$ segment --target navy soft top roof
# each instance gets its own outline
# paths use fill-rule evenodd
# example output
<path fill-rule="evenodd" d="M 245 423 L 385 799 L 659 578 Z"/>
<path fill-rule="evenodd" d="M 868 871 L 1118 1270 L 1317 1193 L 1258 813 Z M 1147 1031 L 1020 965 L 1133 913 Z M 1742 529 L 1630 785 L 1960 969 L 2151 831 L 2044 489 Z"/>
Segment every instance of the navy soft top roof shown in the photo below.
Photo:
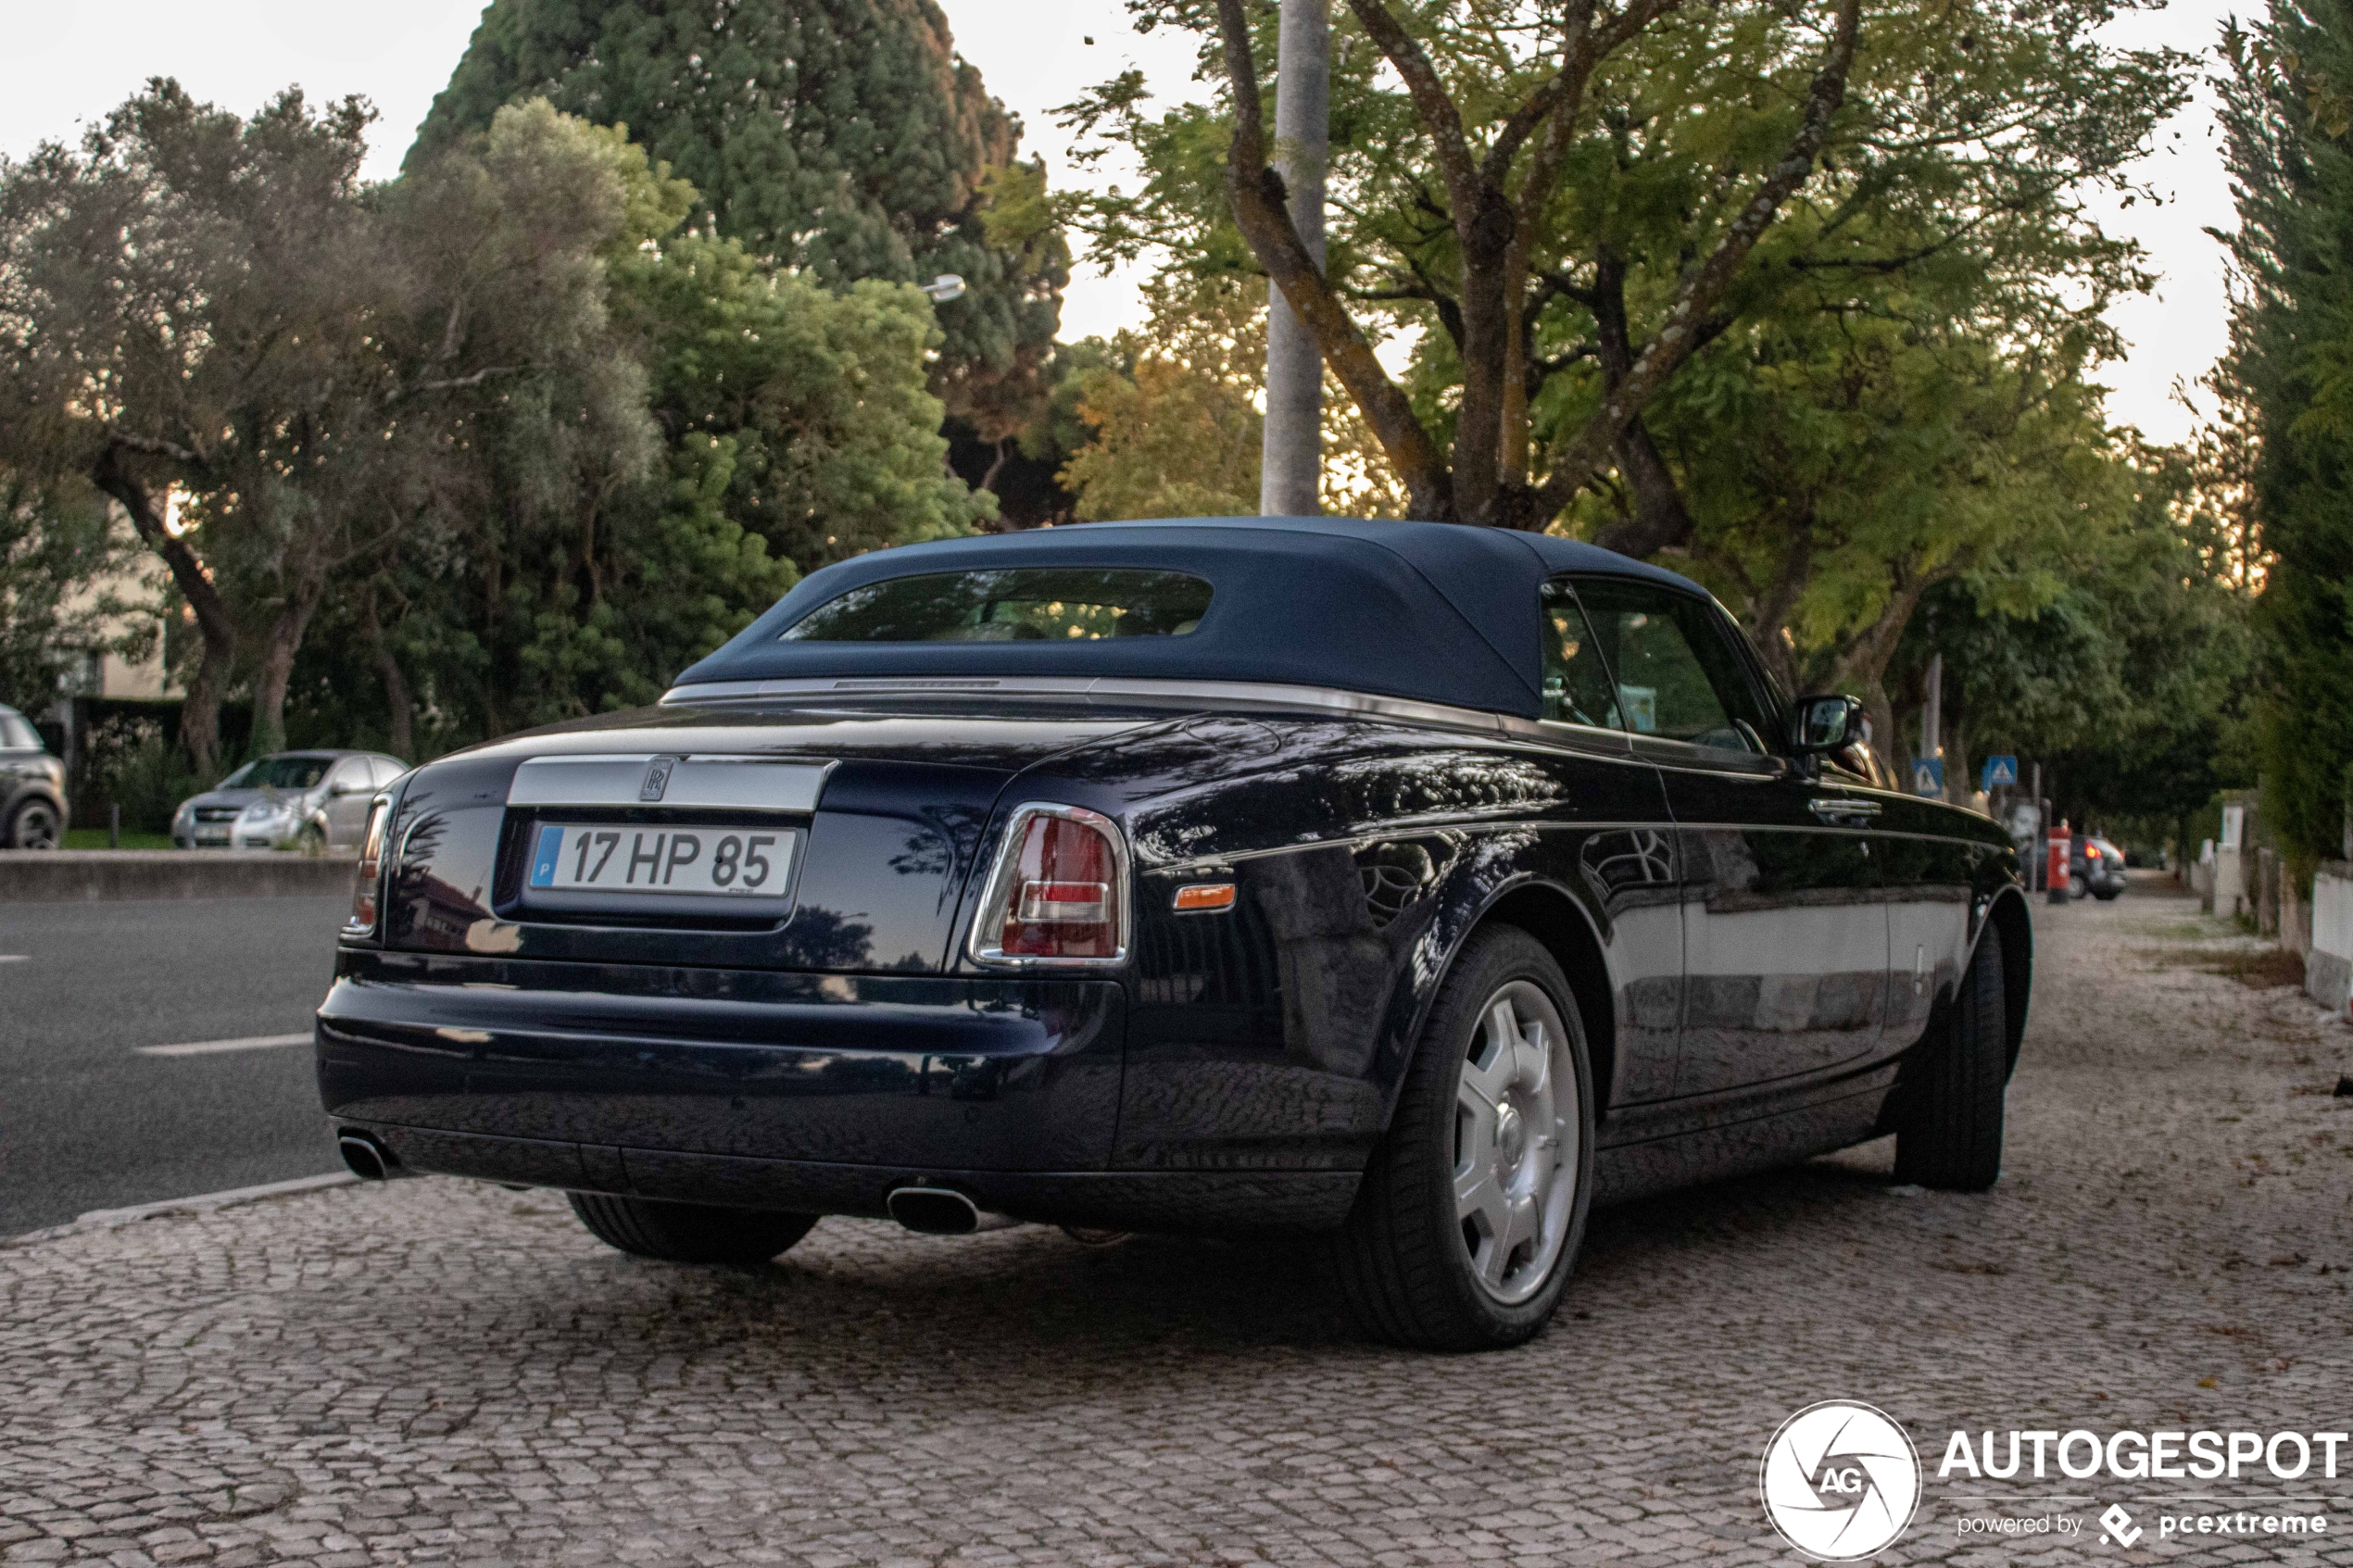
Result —
<path fill-rule="evenodd" d="M 1088 524 L 910 546 L 867 554 L 813 572 L 742 633 L 678 677 L 681 685 L 723 681 L 906 676 L 1101 677 L 1278 683 L 1344 689 L 1532 717 L 1541 715 L 1540 587 L 1545 577 L 1568 571 L 1637 576 L 1700 593 L 1686 578 L 1593 546 L 1546 535 L 1461 525 L 1331 519 L 1244 518 Z M 783 630 L 838 595 L 878 581 L 915 574 L 1024 566 L 1158 569 L 1189 572 L 1211 583 L 1214 596 L 1197 631 L 1181 637 L 901 644 L 778 640 Z"/>

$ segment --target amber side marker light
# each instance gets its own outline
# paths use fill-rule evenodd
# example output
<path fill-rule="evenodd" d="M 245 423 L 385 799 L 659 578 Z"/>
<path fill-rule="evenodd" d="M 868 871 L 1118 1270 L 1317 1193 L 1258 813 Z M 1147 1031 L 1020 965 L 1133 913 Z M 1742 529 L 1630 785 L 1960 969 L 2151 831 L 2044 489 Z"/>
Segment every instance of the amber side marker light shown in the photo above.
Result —
<path fill-rule="evenodd" d="M 1215 912 L 1232 909 L 1236 897 L 1236 889 L 1233 884 L 1200 884 L 1185 885 L 1176 891 L 1173 909 L 1178 913 Z"/>

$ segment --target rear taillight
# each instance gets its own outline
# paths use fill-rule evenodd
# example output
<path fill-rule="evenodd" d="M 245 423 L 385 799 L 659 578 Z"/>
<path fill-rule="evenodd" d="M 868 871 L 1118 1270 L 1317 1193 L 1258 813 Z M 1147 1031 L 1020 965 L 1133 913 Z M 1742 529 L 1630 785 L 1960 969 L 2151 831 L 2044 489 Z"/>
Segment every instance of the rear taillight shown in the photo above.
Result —
<path fill-rule="evenodd" d="M 392 803 L 388 797 L 379 797 L 372 802 L 355 878 L 352 906 L 346 930 L 353 935 L 373 935 L 377 924 L 384 847 Z"/>
<path fill-rule="evenodd" d="M 1126 947 L 1127 861 L 1125 842 L 1112 820 L 1086 809 L 1032 803 L 1016 809 L 987 884 L 968 945 L 971 958 L 986 966 L 1027 967 L 1049 964 L 1110 964 L 1124 960 Z"/>

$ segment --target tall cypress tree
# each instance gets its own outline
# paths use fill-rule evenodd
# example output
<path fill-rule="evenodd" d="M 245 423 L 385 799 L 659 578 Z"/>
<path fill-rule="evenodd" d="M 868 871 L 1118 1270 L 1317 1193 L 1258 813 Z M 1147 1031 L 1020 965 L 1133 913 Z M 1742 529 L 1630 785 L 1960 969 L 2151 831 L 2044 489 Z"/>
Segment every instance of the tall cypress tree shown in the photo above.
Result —
<path fill-rule="evenodd" d="M 2353 152 L 2346 142 L 2353 103 L 2353 6 L 2341 0 L 2273 0 L 2268 19 L 2248 31 L 2226 31 L 2221 116 L 2241 220 L 2230 242 L 2244 284 L 2233 315 L 2232 347 L 2215 381 L 2236 403 L 2254 441 L 2252 499 L 2269 564 L 2257 607 L 2266 819 L 2306 860 L 2337 854 L 2353 753 Z"/>
<path fill-rule="evenodd" d="M 1042 171 L 1015 162 L 1020 123 L 986 92 L 977 70 L 955 54 L 946 19 L 932 0 L 493 0 L 448 84 L 431 108 L 409 156 L 412 163 L 486 126 L 502 105 L 537 96 L 598 123 L 616 124 L 700 191 L 704 213 L 721 234 L 838 289 L 862 278 L 921 282 L 945 272 L 963 277 L 968 293 L 937 312 L 946 338 L 933 380 L 950 412 L 992 442 L 1025 426 L 1044 406 L 1041 372 L 1055 335 L 1070 257 L 1042 200 Z"/>

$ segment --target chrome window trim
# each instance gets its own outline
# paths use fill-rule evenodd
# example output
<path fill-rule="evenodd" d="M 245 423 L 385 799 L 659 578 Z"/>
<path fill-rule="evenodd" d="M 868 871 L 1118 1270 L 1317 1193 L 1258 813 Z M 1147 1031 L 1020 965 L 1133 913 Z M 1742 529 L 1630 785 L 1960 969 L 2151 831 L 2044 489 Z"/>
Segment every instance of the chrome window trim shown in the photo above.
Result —
<path fill-rule="evenodd" d="M 1208 702 L 1242 708 L 1301 709 L 1403 720 L 1448 727 L 1530 735 L 1547 733 L 1536 721 L 1505 714 L 1334 688 L 1254 682 L 1203 682 L 1169 679 L 1011 676 L 1007 677 L 883 677 L 713 682 L 674 687 L 661 699 L 663 706 L 711 704 L 774 698 L 961 695 L 1048 697 L 1115 707 L 1132 698 Z"/>
<path fill-rule="evenodd" d="M 1134 870 L 1127 837 L 1114 820 L 1090 809 L 1048 802 L 1026 802 L 1013 809 L 1001 837 L 964 944 L 966 956 L 976 965 L 989 969 L 1026 972 L 1103 970 L 1124 965 L 1128 959 L 1133 931 Z M 1119 889 L 1114 952 L 1109 957 L 1053 958 L 1005 954 L 993 943 L 1001 936 L 1013 872 L 1029 822 L 1041 816 L 1080 822 L 1104 834 L 1112 845 Z"/>

